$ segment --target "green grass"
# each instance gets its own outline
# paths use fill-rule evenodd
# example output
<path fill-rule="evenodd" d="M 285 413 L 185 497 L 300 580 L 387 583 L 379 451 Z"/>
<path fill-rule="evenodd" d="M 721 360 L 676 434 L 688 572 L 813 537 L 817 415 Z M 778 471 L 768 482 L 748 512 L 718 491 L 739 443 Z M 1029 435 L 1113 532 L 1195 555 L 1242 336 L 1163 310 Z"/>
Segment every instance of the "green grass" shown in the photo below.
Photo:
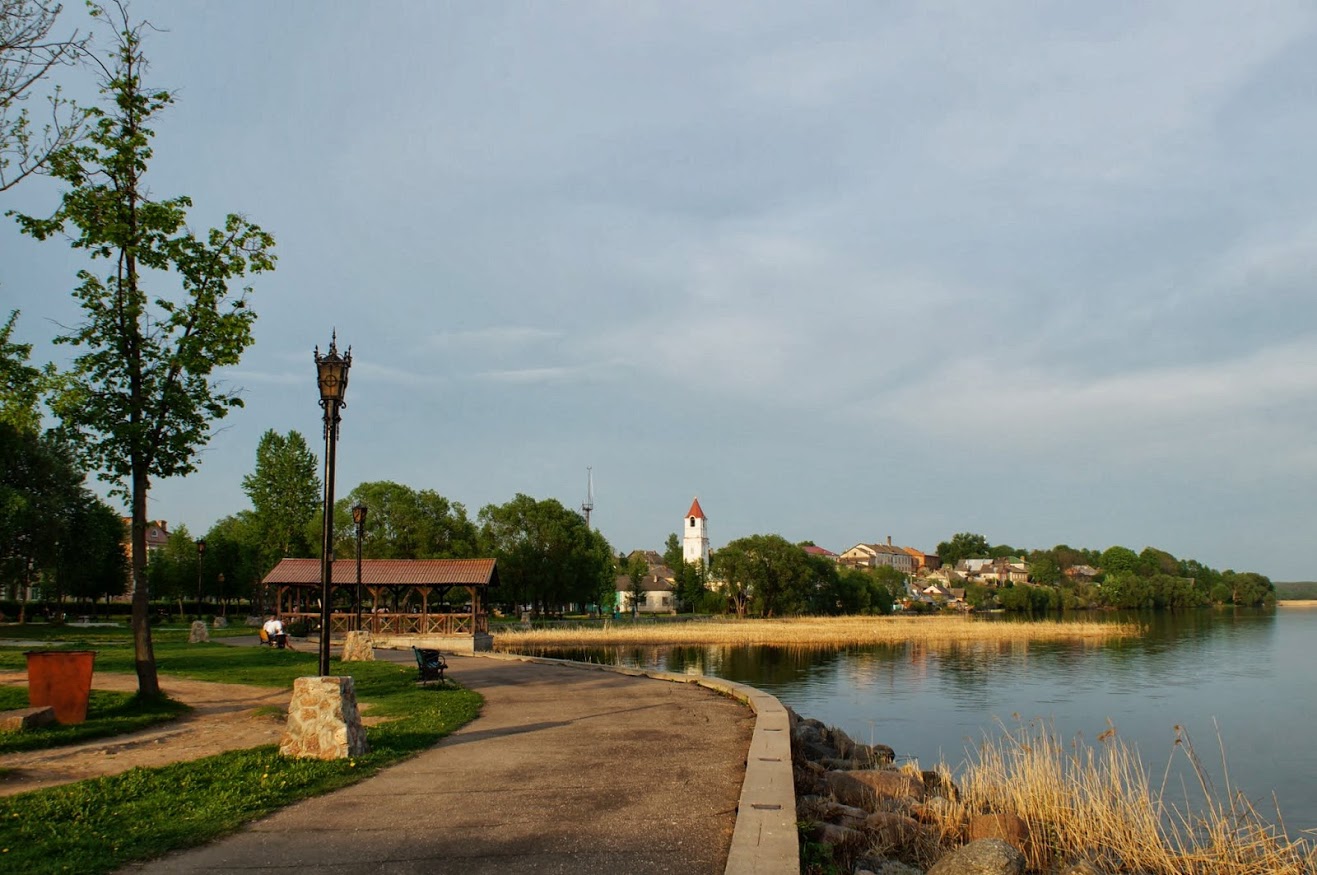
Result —
<path fill-rule="evenodd" d="M 75 744 L 85 741 L 137 731 L 162 722 L 170 721 L 191 710 L 187 705 L 167 699 L 140 699 L 133 693 L 92 690 L 89 698 L 87 721 L 74 725 L 54 725 L 17 732 L 0 733 L 0 754 L 5 754 Z M 0 686 L 0 711 L 30 707 L 26 687 Z"/>
<path fill-rule="evenodd" d="M 97 875 L 177 849 L 205 843 L 295 801 L 346 786 L 425 749 L 478 714 L 482 700 L 478 694 L 452 686 L 417 687 L 415 666 L 381 662 L 334 663 L 331 672 L 354 677 L 358 701 L 370 704 L 370 716 L 392 718 L 366 730 L 371 753 L 354 759 L 323 762 L 282 758 L 274 745 L 224 753 L 200 760 L 151 769 L 138 768 L 122 774 L 0 798 L 0 871 Z M 294 678 L 318 674 L 316 653 L 230 647 L 218 644 L 192 645 L 157 639 L 155 650 L 159 672 L 204 680 L 291 688 Z M 132 671 L 132 654 L 128 641 L 99 651 L 96 666 L 98 671 Z M 21 668 L 25 662 L 20 651 L 0 649 L 0 668 Z"/>

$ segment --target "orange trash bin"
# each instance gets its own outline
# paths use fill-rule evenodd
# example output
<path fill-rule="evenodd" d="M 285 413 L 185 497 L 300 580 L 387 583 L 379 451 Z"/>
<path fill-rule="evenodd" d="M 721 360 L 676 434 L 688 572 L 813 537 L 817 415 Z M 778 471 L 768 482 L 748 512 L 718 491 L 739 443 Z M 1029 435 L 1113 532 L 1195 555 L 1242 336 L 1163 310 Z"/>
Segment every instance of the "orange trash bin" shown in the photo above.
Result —
<path fill-rule="evenodd" d="M 52 706 L 59 724 L 76 724 L 86 721 L 91 682 L 94 668 L 95 651 L 26 651 L 29 685 L 29 702 L 32 707 Z"/>

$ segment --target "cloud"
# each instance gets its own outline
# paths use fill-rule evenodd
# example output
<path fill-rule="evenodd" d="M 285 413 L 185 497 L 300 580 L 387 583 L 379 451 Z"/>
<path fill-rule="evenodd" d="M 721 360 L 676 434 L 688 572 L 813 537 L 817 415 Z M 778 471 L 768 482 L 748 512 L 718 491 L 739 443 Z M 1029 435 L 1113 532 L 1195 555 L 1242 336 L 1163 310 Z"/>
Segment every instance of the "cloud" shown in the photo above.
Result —
<path fill-rule="evenodd" d="M 495 351 L 518 348 L 557 341 L 562 338 L 563 332 L 558 329 L 549 329 L 531 326 L 494 326 L 478 329 L 439 332 L 427 339 L 430 346 L 445 349 L 486 349 Z"/>

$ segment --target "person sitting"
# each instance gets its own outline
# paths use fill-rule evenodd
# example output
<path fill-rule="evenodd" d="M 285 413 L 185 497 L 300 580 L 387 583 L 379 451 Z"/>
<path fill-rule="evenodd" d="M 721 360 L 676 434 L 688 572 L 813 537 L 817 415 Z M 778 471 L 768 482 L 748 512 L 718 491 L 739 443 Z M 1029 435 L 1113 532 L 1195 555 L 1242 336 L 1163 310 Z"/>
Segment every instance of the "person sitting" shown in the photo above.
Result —
<path fill-rule="evenodd" d="M 282 649 L 287 647 L 288 642 L 288 638 L 281 620 L 275 616 L 271 616 L 264 624 L 262 628 L 265 637 L 271 645 Z"/>

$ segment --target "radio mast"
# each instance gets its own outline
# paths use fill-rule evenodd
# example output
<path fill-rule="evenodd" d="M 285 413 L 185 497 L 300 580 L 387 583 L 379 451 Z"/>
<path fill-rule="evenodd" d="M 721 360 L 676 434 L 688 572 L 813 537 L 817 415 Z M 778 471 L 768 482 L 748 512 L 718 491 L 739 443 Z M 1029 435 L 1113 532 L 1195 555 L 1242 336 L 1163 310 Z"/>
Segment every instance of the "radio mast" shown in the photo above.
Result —
<path fill-rule="evenodd" d="M 587 496 L 586 500 L 581 506 L 584 515 L 588 531 L 590 528 L 590 515 L 594 507 L 592 481 L 592 467 L 587 467 Z"/>

